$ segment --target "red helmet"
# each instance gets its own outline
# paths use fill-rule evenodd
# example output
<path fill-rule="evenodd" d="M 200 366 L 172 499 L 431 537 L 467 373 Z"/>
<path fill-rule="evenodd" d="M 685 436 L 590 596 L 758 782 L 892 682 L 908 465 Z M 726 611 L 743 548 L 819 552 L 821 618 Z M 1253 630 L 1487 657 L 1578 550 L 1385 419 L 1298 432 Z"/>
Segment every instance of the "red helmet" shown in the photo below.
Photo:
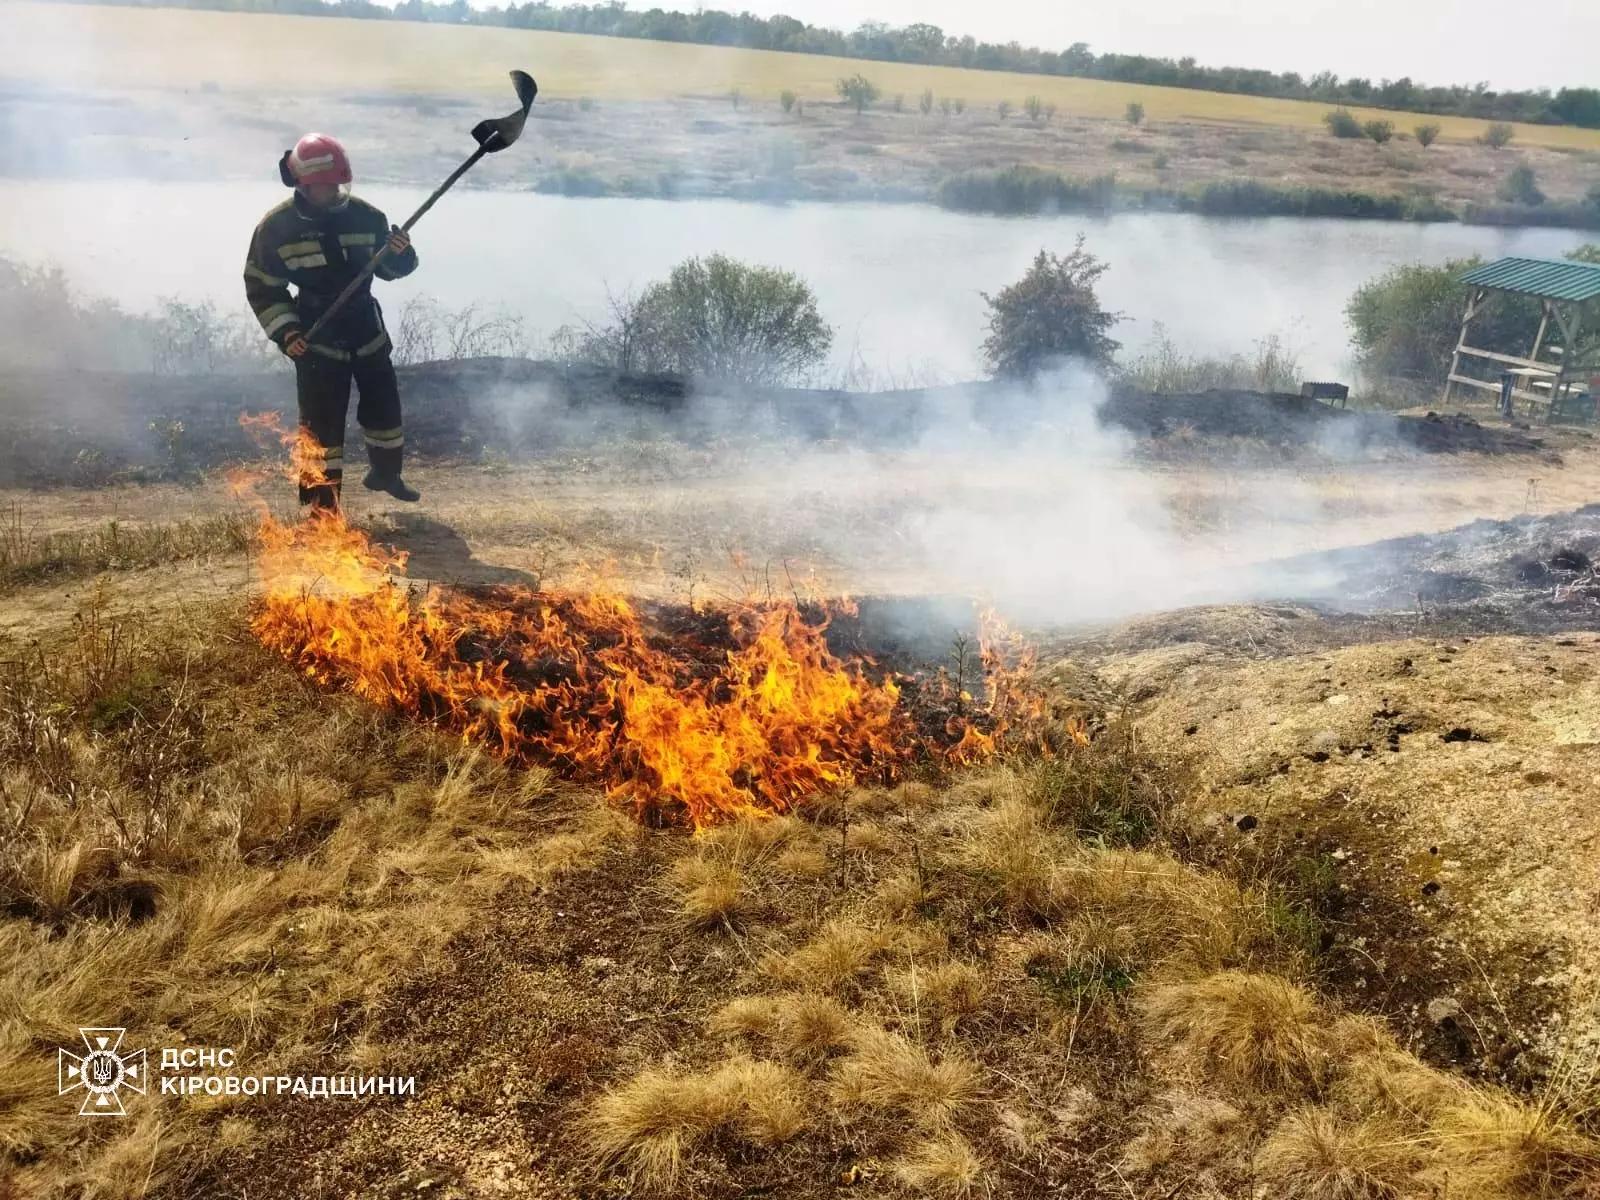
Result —
<path fill-rule="evenodd" d="M 291 187 L 309 184 L 351 184 L 352 173 L 348 157 L 341 143 L 331 136 L 319 133 L 308 133 L 299 139 L 294 148 L 286 152 L 280 162 L 280 175 L 285 185 Z"/>

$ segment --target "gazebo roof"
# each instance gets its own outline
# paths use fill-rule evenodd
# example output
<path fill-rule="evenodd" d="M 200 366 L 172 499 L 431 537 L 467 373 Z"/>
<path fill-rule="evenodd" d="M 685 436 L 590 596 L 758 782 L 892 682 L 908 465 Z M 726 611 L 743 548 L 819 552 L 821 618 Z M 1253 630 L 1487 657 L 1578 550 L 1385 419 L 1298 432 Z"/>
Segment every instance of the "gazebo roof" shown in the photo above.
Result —
<path fill-rule="evenodd" d="M 1600 265 L 1570 261 L 1522 257 L 1506 257 L 1475 268 L 1460 276 L 1461 282 L 1479 287 L 1558 301 L 1581 302 L 1600 296 Z"/>

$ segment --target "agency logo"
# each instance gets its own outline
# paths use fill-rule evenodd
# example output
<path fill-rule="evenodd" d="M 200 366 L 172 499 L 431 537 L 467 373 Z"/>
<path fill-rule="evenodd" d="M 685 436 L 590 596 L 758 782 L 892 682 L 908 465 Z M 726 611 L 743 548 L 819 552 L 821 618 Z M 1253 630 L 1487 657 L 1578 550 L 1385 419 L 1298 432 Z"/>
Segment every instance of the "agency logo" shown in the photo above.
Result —
<path fill-rule="evenodd" d="M 88 1053 L 81 1057 L 65 1049 L 58 1049 L 58 1094 L 64 1095 L 82 1087 L 86 1092 L 78 1114 L 85 1116 L 126 1116 L 120 1093 L 122 1089 L 142 1095 L 146 1092 L 146 1051 L 141 1049 L 125 1055 L 119 1053 L 126 1029 L 118 1027 L 80 1027 L 79 1031 Z"/>

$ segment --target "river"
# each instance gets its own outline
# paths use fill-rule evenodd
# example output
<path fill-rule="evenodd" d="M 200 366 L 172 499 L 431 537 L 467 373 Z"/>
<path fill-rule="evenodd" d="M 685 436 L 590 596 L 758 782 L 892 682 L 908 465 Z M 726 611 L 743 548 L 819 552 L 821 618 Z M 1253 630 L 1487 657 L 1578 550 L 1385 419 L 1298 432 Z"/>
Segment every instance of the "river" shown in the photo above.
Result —
<path fill-rule="evenodd" d="M 686 256 L 718 253 L 793 270 L 811 282 L 836 339 L 827 378 L 858 361 L 880 384 L 960 378 L 979 373 L 985 310 L 983 296 L 1018 278 L 1041 247 L 1064 253 L 1081 232 L 1089 250 L 1110 265 L 1099 286 L 1103 304 L 1127 316 L 1115 335 L 1133 352 L 1150 342 L 1160 325 L 1183 352 L 1208 354 L 1241 351 L 1274 332 L 1296 349 L 1306 376 L 1341 378 L 1350 368 L 1342 308 L 1356 285 L 1395 264 L 1479 254 L 1557 256 L 1586 239 L 1575 231 L 1297 218 L 1222 219 L 1173 214 L 1007 218 L 952 213 L 926 205 L 798 204 L 784 207 L 718 200 L 581 199 L 502 191 L 462 190 L 447 197 L 415 231 L 422 268 L 408 280 L 379 287 L 391 316 L 409 297 L 426 292 L 452 308 L 474 303 L 516 311 L 536 338 L 564 324 L 605 318 L 608 296 L 640 289 Z M 106 295 L 131 311 L 149 311 L 162 295 L 243 306 L 240 272 L 250 232 L 259 216 L 285 194 L 273 181 L 260 184 L 9 182 L 0 185 L 0 255 L 61 266 L 84 295 Z M 421 190 L 378 186 L 361 193 L 399 220 L 423 199 Z"/>

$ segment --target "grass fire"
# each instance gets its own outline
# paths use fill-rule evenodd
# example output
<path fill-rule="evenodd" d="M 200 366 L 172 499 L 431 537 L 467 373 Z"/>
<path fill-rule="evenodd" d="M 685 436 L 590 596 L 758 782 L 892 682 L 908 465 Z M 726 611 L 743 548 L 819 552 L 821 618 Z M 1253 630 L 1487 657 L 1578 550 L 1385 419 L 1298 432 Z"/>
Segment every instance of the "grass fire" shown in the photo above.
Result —
<path fill-rule="evenodd" d="M 972 28 L 824 28 L 793 16 L 457 1 L 98 0 L 14 4 L 24 35 L 0 65 L 0 929 L 0 1200 L 1600 1200 L 1600 243 L 1600 92 L 1556 85 L 1594 38 L 1566 29 L 1530 58 L 1483 15 L 1400 10 L 1418 36 L 1263 12 L 1210 32 L 1253 69 L 1084 43 L 1045 49 L 1044 5 L 970 15 Z M 1119 35 L 1202 55 L 1206 31 L 1152 4 L 1118 9 Z M 1596 25 L 1594 4 L 1545 21 Z"/>

